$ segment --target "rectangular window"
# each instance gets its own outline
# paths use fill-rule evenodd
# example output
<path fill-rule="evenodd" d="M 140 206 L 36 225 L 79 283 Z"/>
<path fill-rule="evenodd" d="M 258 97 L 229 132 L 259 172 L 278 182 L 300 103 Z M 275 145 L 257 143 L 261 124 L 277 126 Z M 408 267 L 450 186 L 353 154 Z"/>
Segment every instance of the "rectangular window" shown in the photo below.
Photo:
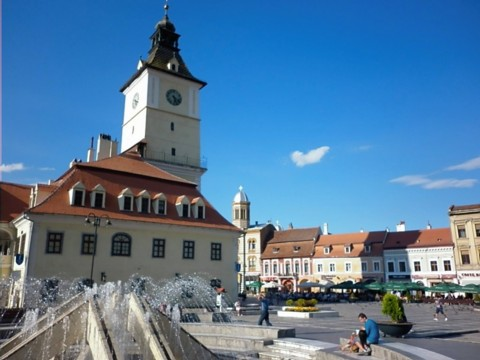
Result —
<path fill-rule="evenodd" d="M 388 262 L 387 265 L 388 272 L 395 272 L 395 269 L 394 262 Z"/>
<path fill-rule="evenodd" d="M 319 263 L 318 265 L 317 263 L 317 272 L 322 273 L 323 271 L 323 264 Z"/>
<path fill-rule="evenodd" d="M 362 272 L 366 272 L 368 271 L 367 262 L 361 262 L 361 268 Z"/>
<path fill-rule="evenodd" d="M 171 148 L 171 155 L 174 156 L 176 155 L 176 149 L 175 148 Z"/>
<path fill-rule="evenodd" d="M 399 261 L 399 272 L 406 272 L 406 262 L 402 261 Z"/>
<path fill-rule="evenodd" d="M 195 244 L 194 241 L 192 241 L 184 240 L 183 245 L 183 258 L 186 259 L 194 259 L 195 248 Z"/>
<path fill-rule="evenodd" d="M 300 272 L 300 266 L 298 262 L 295 262 L 294 267 L 294 269 L 295 273 L 299 274 Z"/>
<path fill-rule="evenodd" d="M 218 260 L 216 261 L 222 260 L 222 244 L 220 243 L 211 243 L 211 260 Z"/>
<path fill-rule="evenodd" d="M 438 270 L 438 266 L 437 261 L 430 261 L 430 265 L 432 273 L 433 272 L 437 272 Z"/>
<path fill-rule="evenodd" d="M 202 219 L 204 218 L 204 207 L 202 206 L 198 206 L 197 209 L 197 218 Z"/>
<path fill-rule="evenodd" d="M 458 224 L 457 229 L 458 238 L 466 238 L 466 233 L 465 226 L 463 225 L 459 225 Z"/>
<path fill-rule="evenodd" d="M 345 246 L 344 249 L 345 253 L 350 253 L 351 251 L 351 246 L 349 245 Z"/>
<path fill-rule="evenodd" d="M 274 275 L 278 274 L 278 267 L 277 263 L 274 263 L 273 266 L 273 270 L 272 268 L 273 272 L 273 276 Z"/>
<path fill-rule="evenodd" d="M 265 275 L 270 275 L 269 272 L 269 265 L 270 264 L 266 263 L 264 265 L 264 271 Z"/>
<path fill-rule="evenodd" d="M 90 255 L 94 254 L 95 248 L 95 238 L 94 234 L 83 234 L 82 237 L 82 245 L 81 254 L 84 255 Z"/>
<path fill-rule="evenodd" d="M 309 274 L 309 264 L 308 262 L 304 262 L 304 274 L 307 275 Z"/>
<path fill-rule="evenodd" d="M 146 197 L 142 197 L 141 200 L 141 212 L 144 213 L 149 213 L 149 209 L 150 199 Z"/>
<path fill-rule="evenodd" d="M 94 195 L 94 207 L 97 208 L 103 208 L 103 195 L 105 194 L 98 192 L 97 191 Z"/>
<path fill-rule="evenodd" d="M 421 270 L 421 265 L 420 261 L 414 261 L 414 271 L 416 272 L 420 272 Z"/>
<path fill-rule="evenodd" d="M 290 275 L 291 273 L 291 268 L 290 263 L 286 262 L 288 263 L 285 263 L 285 269 L 286 275 Z"/>
<path fill-rule="evenodd" d="M 187 218 L 189 217 L 189 205 L 187 204 L 183 204 L 182 207 L 182 217 Z"/>
<path fill-rule="evenodd" d="M 336 270 L 336 268 L 335 263 L 330 263 L 329 266 L 329 271 L 331 272 L 335 272 Z"/>
<path fill-rule="evenodd" d="M 365 251 L 366 253 L 370 253 L 371 251 L 371 245 L 365 245 Z"/>
<path fill-rule="evenodd" d="M 352 270 L 352 264 L 350 262 L 346 262 L 348 263 L 345 263 L 345 271 L 347 272 L 351 272 Z"/>
<path fill-rule="evenodd" d="M 373 263 L 374 271 L 375 272 L 380 272 L 380 262 L 376 261 Z"/>
<path fill-rule="evenodd" d="M 73 205 L 80 206 L 82 206 L 83 194 L 83 190 L 75 190 L 74 193 L 74 198 Z"/>
<path fill-rule="evenodd" d="M 475 235 L 476 237 L 480 237 L 480 224 L 475 224 Z"/>
<path fill-rule="evenodd" d="M 166 212 L 166 204 L 165 200 L 158 200 L 158 214 L 164 215 Z"/>
<path fill-rule="evenodd" d="M 324 247 L 324 254 L 329 254 L 330 252 L 330 247 Z"/>
<path fill-rule="evenodd" d="M 449 260 L 444 260 L 443 263 L 444 267 L 444 271 L 451 271 L 452 269 L 451 265 L 451 261 Z"/>
<path fill-rule="evenodd" d="M 460 252 L 461 256 L 461 260 L 463 265 L 469 265 L 470 263 L 470 259 L 469 250 L 461 250 Z"/>
<path fill-rule="evenodd" d="M 133 205 L 132 197 L 130 196 L 125 196 L 123 200 L 124 200 L 124 206 L 123 210 L 127 211 L 131 211 L 132 209 L 132 203 Z"/>
<path fill-rule="evenodd" d="M 165 256 L 165 239 L 153 239 L 152 257 L 155 258 L 164 258 Z"/>
<path fill-rule="evenodd" d="M 53 254 L 60 254 L 62 253 L 63 233 L 51 232 L 47 234 L 47 242 L 46 253 Z"/>

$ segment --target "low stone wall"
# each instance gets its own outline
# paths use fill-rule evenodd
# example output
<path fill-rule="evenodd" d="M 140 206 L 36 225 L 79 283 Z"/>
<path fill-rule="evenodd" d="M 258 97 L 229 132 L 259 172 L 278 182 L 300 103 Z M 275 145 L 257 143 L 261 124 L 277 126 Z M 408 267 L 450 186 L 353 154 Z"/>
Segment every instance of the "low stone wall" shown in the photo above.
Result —
<path fill-rule="evenodd" d="M 309 318 L 316 318 L 335 317 L 339 317 L 339 315 L 338 311 L 327 310 L 315 312 L 304 312 L 288 311 L 280 310 L 277 312 L 277 316 L 281 317 L 302 318 L 308 319 Z"/>

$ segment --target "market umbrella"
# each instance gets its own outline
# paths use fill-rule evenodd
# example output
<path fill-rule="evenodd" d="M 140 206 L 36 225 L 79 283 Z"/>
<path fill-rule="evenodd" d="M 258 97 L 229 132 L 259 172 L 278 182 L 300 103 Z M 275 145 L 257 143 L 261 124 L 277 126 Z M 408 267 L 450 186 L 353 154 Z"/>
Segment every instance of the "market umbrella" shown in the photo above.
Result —
<path fill-rule="evenodd" d="M 302 283 L 298 284 L 298 287 L 303 288 L 321 287 L 325 287 L 326 286 L 319 284 L 321 283 L 313 282 L 307 282 L 309 281 Z"/>
<path fill-rule="evenodd" d="M 272 282 L 274 281 L 267 283 L 262 286 L 265 288 L 277 288 L 282 286 L 282 285 L 276 282 Z"/>
<path fill-rule="evenodd" d="M 472 284 L 469 284 L 462 286 L 460 290 L 457 291 L 468 293 L 476 294 L 480 294 L 480 285 Z"/>
<path fill-rule="evenodd" d="M 354 285 L 352 281 L 348 280 L 349 281 L 345 281 L 338 284 L 333 285 L 328 288 L 332 289 L 345 289 L 349 290 L 350 289 L 354 289 Z"/>
<path fill-rule="evenodd" d="M 423 290 L 426 288 L 425 287 L 413 282 L 388 282 L 384 284 L 384 289 L 388 291 L 402 291 L 419 290 Z"/>
<path fill-rule="evenodd" d="M 458 285 L 458 284 L 442 282 L 435 285 L 434 286 L 425 288 L 425 291 L 433 292 L 437 292 L 441 293 L 442 292 L 446 293 L 447 292 L 455 292 L 462 291 L 462 286 Z"/>
<path fill-rule="evenodd" d="M 364 287 L 366 289 L 376 291 L 384 291 L 385 289 L 385 285 L 384 283 L 376 282 L 371 282 L 373 283 L 365 284 Z"/>
<path fill-rule="evenodd" d="M 257 281 L 253 282 L 247 285 L 250 287 L 260 288 L 261 287 L 265 284 L 264 283 L 260 281 Z"/>

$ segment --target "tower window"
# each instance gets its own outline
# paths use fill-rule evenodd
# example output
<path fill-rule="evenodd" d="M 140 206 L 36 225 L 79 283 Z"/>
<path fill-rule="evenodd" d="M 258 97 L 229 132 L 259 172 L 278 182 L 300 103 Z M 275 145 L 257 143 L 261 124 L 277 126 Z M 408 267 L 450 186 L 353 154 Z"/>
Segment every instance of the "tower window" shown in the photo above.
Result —
<path fill-rule="evenodd" d="M 170 127 L 171 131 L 174 131 L 175 129 L 174 122 L 171 122 Z"/>
<path fill-rule="evenodd" d="M 177 149 L 173 148 L 171 150 L 171 155 L 174 156 L 176 155 L 176 150 Z"/>

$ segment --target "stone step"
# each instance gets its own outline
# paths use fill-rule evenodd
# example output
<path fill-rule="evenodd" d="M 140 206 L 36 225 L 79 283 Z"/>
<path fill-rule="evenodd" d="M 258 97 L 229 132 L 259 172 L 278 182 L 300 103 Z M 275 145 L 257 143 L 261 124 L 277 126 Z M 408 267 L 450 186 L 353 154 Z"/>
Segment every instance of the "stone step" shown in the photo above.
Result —
<path fill-rule="evenodd" d="M 223 349 L 233 351 L 241 351 L 247 349 L 251 351 L 259 351 L 264 350 L 265 346 L 273 344 L 274 340 L 251 336 L 225 335 L 219 334 L 191 333 L 189 334 L 199 341 L 203 345 L 213 351 L 216 352 Z"/>

